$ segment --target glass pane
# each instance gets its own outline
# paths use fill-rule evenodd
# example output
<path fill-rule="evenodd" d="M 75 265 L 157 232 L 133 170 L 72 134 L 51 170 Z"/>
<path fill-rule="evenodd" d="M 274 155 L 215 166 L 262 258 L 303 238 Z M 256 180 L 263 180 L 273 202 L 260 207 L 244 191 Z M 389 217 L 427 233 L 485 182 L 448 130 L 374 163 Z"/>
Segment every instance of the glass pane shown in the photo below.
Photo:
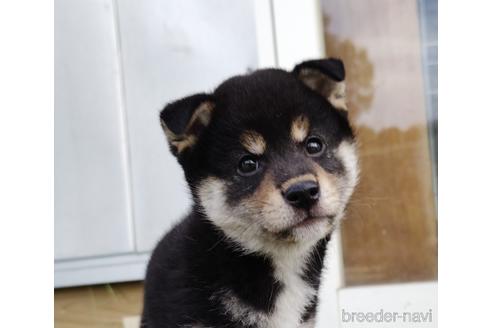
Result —
<path fill-rule="evenodd" d="M 326 51 L 328 55 L 342 58 L 346 66 L 350 116 L 359 137 L 361 162 L 361 180 L 342 228 L 343 252 L 346 285 L 429 280 L 437 279 L 437 223 L 432 178 L 432 163 L 429 142 L 427 104 L 437 103 L 437 78 L 433 80 L 437 62 L 430 63 L 431 79 L 425 80 L 418 1 L 374 0 L 322 0 L 325 29 Z M 436 89 L 428 99 L 428 84 Z M 437 53 L 436 49 L 429 49 L 428 56 Z M 432 37 L 434 32 L 428 31 L 427 36 Z"/>

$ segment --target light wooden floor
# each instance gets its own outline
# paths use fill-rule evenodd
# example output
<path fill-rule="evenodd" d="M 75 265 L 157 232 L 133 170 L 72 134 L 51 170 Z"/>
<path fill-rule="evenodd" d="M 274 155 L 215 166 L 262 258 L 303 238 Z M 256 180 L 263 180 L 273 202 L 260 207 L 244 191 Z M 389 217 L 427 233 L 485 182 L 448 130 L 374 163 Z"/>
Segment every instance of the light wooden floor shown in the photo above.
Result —
<path fill-rule="evenodd" d="M 112 327 L 123 328 L 123 317 L 139 316 L 142 308 L 143 283 L 139 282 L 129 283 L 92 286 L 61 289 L 55 290 L 54 295 L 54 304 L 55 328 Z"/>

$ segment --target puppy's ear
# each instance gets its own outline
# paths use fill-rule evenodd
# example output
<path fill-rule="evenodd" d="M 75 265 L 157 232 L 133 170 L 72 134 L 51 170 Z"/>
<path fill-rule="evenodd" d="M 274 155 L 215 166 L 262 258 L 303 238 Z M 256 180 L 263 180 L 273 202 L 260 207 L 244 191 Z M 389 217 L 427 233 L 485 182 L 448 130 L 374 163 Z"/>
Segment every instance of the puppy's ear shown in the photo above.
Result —
<path fill-rule="evenodd" d="M 203 94 L 198 94 L 178 100 L 167 105 L 160 113 L 160 119 L 162 127 L 167 137 L 171 150 L 175 156 L 179 157 L 184 152 L 192 148 L 197 141 L 203 131 L 210 123 L 214 107 L 214 103 L 211 95 Z"/>
<path fill-rule="evenodd" d="M 295 66 L 293 73 L 310 88 L 324 96 L 336 109 L 347 110 L 345 91 L 345 71 L 343 62 L 340 59 L 330 58 L 329 59 L 313 60 L 303 62 Z"/>

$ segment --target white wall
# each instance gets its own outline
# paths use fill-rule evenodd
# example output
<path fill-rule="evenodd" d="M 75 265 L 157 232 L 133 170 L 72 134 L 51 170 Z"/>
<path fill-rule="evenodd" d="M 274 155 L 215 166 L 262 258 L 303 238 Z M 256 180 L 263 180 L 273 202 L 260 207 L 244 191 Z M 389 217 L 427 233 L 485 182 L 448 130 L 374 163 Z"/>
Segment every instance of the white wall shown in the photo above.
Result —
<path fill-rule="evenodd" d="M 228 0 L 131 1 L 127 0 L 55 0 L 55 285 L 60 286 L 138 279 L 142 279 L 148 253 L 171 226 L 189 210 L 190 204 L 187 187 L 181 169 L 169 151 L 157 115 L 166 103 L 193 93 L 211 91 L 226 78 L 257 68 L 257 51 L 254 0 L 236 1 L 233 6 Z"/>
<path fill-rule="evenodd" d="M 55 1 L 55 260 L 130 252 L 134 250 L 131 211 L 129 197 L 129 181 L 126 152 L 124 116 L 120 93 L 121 77 L 117 57 L 117 49 L 112 0 L 92 0 L 88 1 L 68 0 Z"/>
<path fill-rule="evenodd" d="M 117 0 L 121 44 L 122 62 L 124 73 L 125 99 L 128 121 L 129 145 L 130 149 L 137 251 L 150 251 L 155 243 L 171 225 L 182 217 L 190 207 L 188 192 L 181 169 L 170 152 L 160 126 L 158 115 L 166 103 L 194 93 L 211 91 L 221 82 L 228 77 L 246 72 L 257 67 L 257 50 L 255 36 L 255 22 L 253 2 L 249 0 L 233 2 L 222 0 L 203 1 L 191 0 L 170 1 L 152 0 L 143 1 Z"/>

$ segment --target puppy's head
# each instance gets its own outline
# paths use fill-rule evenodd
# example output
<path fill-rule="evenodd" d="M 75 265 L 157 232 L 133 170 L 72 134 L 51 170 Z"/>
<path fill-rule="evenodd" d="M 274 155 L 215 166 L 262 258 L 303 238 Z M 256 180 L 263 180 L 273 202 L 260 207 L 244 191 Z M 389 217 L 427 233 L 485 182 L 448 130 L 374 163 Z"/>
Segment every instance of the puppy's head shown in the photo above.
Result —
<path fill-rule="evenodd" d="M 182 166 L 196 202 L 209 220 L 244 248 L 253 251 L 290 244 L 312 244 L 329 234 L 342 215 L 357 181 L 358 170 L 354 136 L 348 121 L 346 112 L 343 63 L 335 58 L 303 62 L 295 67 L 292 72 L 274 69 L 260 70 L 247 75 L 234 77 L 224 82 L 211 94 L 197 94 L 167 105 L 159 116 L 171 149 Z"/>

